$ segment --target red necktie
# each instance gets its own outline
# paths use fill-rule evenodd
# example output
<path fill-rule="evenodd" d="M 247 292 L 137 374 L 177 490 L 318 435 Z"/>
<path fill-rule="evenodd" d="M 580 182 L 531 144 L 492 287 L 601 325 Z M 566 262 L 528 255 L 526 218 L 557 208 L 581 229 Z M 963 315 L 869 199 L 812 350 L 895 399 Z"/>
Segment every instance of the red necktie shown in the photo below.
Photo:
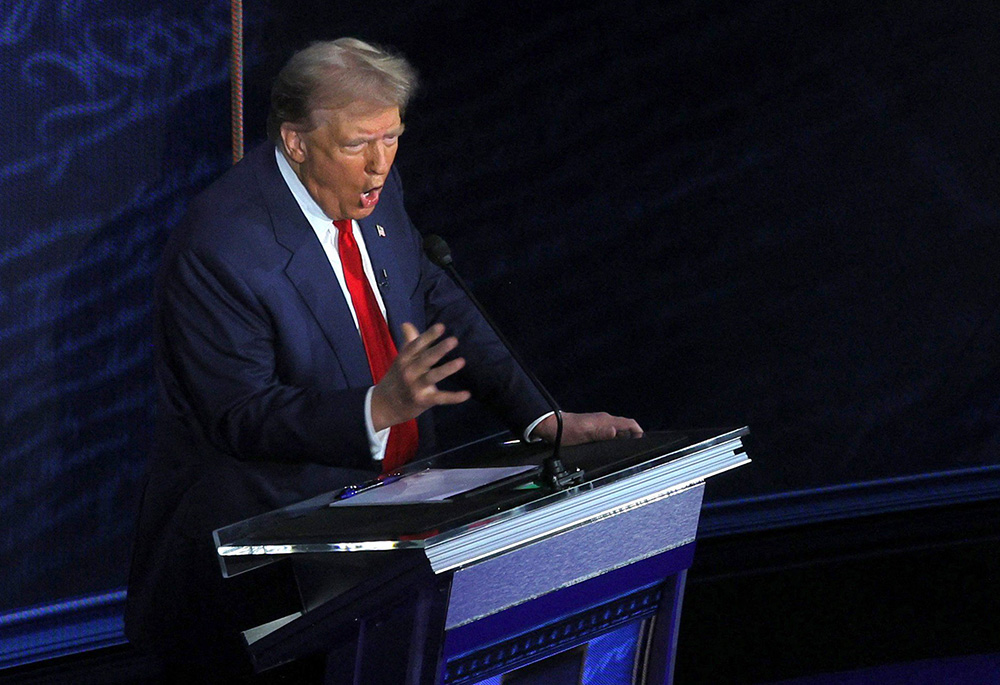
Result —
<path fill-rule="evenodd" d="M 359 329 L 368 360 L 372 377 L 375 383 L 379 382 L 388 370 L 397 355 L 397 351 L 369 281 L 364 272 L 359 247 L 353 235 L 352 222 L 347 221 L 333 221 L 338 230 L 338 252 L 342 263 L 345 279 L 358 321 Z M 383 461 L 383 474 L 392 471 L 406 463 L 416 452 L 418 441 L 417 421 L 412 420 L 391 427 Z"/>

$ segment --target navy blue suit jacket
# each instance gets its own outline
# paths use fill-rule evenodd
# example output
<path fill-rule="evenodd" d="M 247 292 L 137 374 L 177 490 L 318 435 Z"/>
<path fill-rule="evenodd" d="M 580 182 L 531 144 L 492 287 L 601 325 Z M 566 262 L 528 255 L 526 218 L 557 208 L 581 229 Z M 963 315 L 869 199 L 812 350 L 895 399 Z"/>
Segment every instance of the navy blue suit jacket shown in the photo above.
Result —
<path fill-rule="evenodd" d="M 363 345 L 326 254 L 278 171 L 272 144 L 265 144 L 252 151 L 197 198 L 165 247 L 156 294 L 158 411 L 157 446 L 149 472 L 134 551 L 126 617 L 130 638 L 166 639 L 190 628 L 192 603 L 216 602 L 210 597 L 191 598 L 206 590 L 240 601 L 236 583 L 222 583 L 210 541 L 213 529 L 369 477 L 377 467 L 370 457 L 363 412 L 364 397 L 372 382 Z M 458 353 L 468 361 L 457 380 L 518 432 L 548 409 L 463 293 L 422 253 L 421 240 L 404 210 L 401 185 L 394 168 L 372 214 L 359 222 L 387 311 L 388 325 L 400 347 L 402 322 L 411 322 L 421 330 L 440 320 L 460 342 Z M 419 418 L 422 453 L 433 449 L 433 428 L 429 411 Z M 219 617 L 216 605 L 214 620 L 230 633 L 261 616 Z"/>

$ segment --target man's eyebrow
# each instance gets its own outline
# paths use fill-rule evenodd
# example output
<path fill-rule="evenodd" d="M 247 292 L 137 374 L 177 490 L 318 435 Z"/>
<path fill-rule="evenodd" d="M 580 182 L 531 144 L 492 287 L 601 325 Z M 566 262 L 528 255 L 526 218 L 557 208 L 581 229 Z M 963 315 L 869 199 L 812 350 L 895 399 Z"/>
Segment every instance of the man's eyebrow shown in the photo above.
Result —
<path fill-rule="evenodd" d="M 375 135 L 360 135 L 347 141 L 342 144 L 349 145 L 355 145 L 375 140 L 381 137 L 398 136 L 402 135 L 405 129 L 405 125 L 401 123 L 398 127 L 391 129 L 381 136 Z"/>
<path fill-rule="evenodd" d="M 405 125 L 401 123 L 400 125 L 389 130 L 385 133 L 383 137 L 392 136 L 398 136 L 402 134 L 405 129 Z"/>

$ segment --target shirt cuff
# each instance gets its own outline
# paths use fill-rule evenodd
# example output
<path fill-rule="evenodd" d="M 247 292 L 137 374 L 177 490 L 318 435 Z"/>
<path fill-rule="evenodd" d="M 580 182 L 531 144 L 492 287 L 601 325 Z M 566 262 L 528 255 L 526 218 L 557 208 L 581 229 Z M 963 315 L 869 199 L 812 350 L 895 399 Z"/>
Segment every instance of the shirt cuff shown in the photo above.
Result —
<path fill-rule="evenodd" d="M 374 428 L 371 409 L 371 404 L 374 386 L 368 389 L 365 397 L 364 408 L 365 422 L 371 457 L 374 461 L 382 461 L 384 457 L 390 431 L 391 427 L 376 431 Z"/>
<path fill-rule="evenodd" d="M 528 442 L 539 442 L 543 439 L 539 437 L 532 437 L 531 434 L 534 429 L 543 421 L 549 417 L 554 415 L 555 411 L 551 411 L 541 416 L 531 423 L 525 430 L 522 437 L 523 441 Z"/>

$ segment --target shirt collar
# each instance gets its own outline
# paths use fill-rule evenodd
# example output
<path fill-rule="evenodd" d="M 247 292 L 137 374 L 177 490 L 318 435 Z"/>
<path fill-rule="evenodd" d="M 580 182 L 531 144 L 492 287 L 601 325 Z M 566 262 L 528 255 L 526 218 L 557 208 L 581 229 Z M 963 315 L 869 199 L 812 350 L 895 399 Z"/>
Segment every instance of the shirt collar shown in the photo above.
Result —
<path fill-rule="evenodd" d="M 309 193 L 281 151 L 276 145 L 275 154 L 279 171 L 285 182 L 302 211 L 311 222 L 315 220 L 326 222 L 333 222 Z"/>

